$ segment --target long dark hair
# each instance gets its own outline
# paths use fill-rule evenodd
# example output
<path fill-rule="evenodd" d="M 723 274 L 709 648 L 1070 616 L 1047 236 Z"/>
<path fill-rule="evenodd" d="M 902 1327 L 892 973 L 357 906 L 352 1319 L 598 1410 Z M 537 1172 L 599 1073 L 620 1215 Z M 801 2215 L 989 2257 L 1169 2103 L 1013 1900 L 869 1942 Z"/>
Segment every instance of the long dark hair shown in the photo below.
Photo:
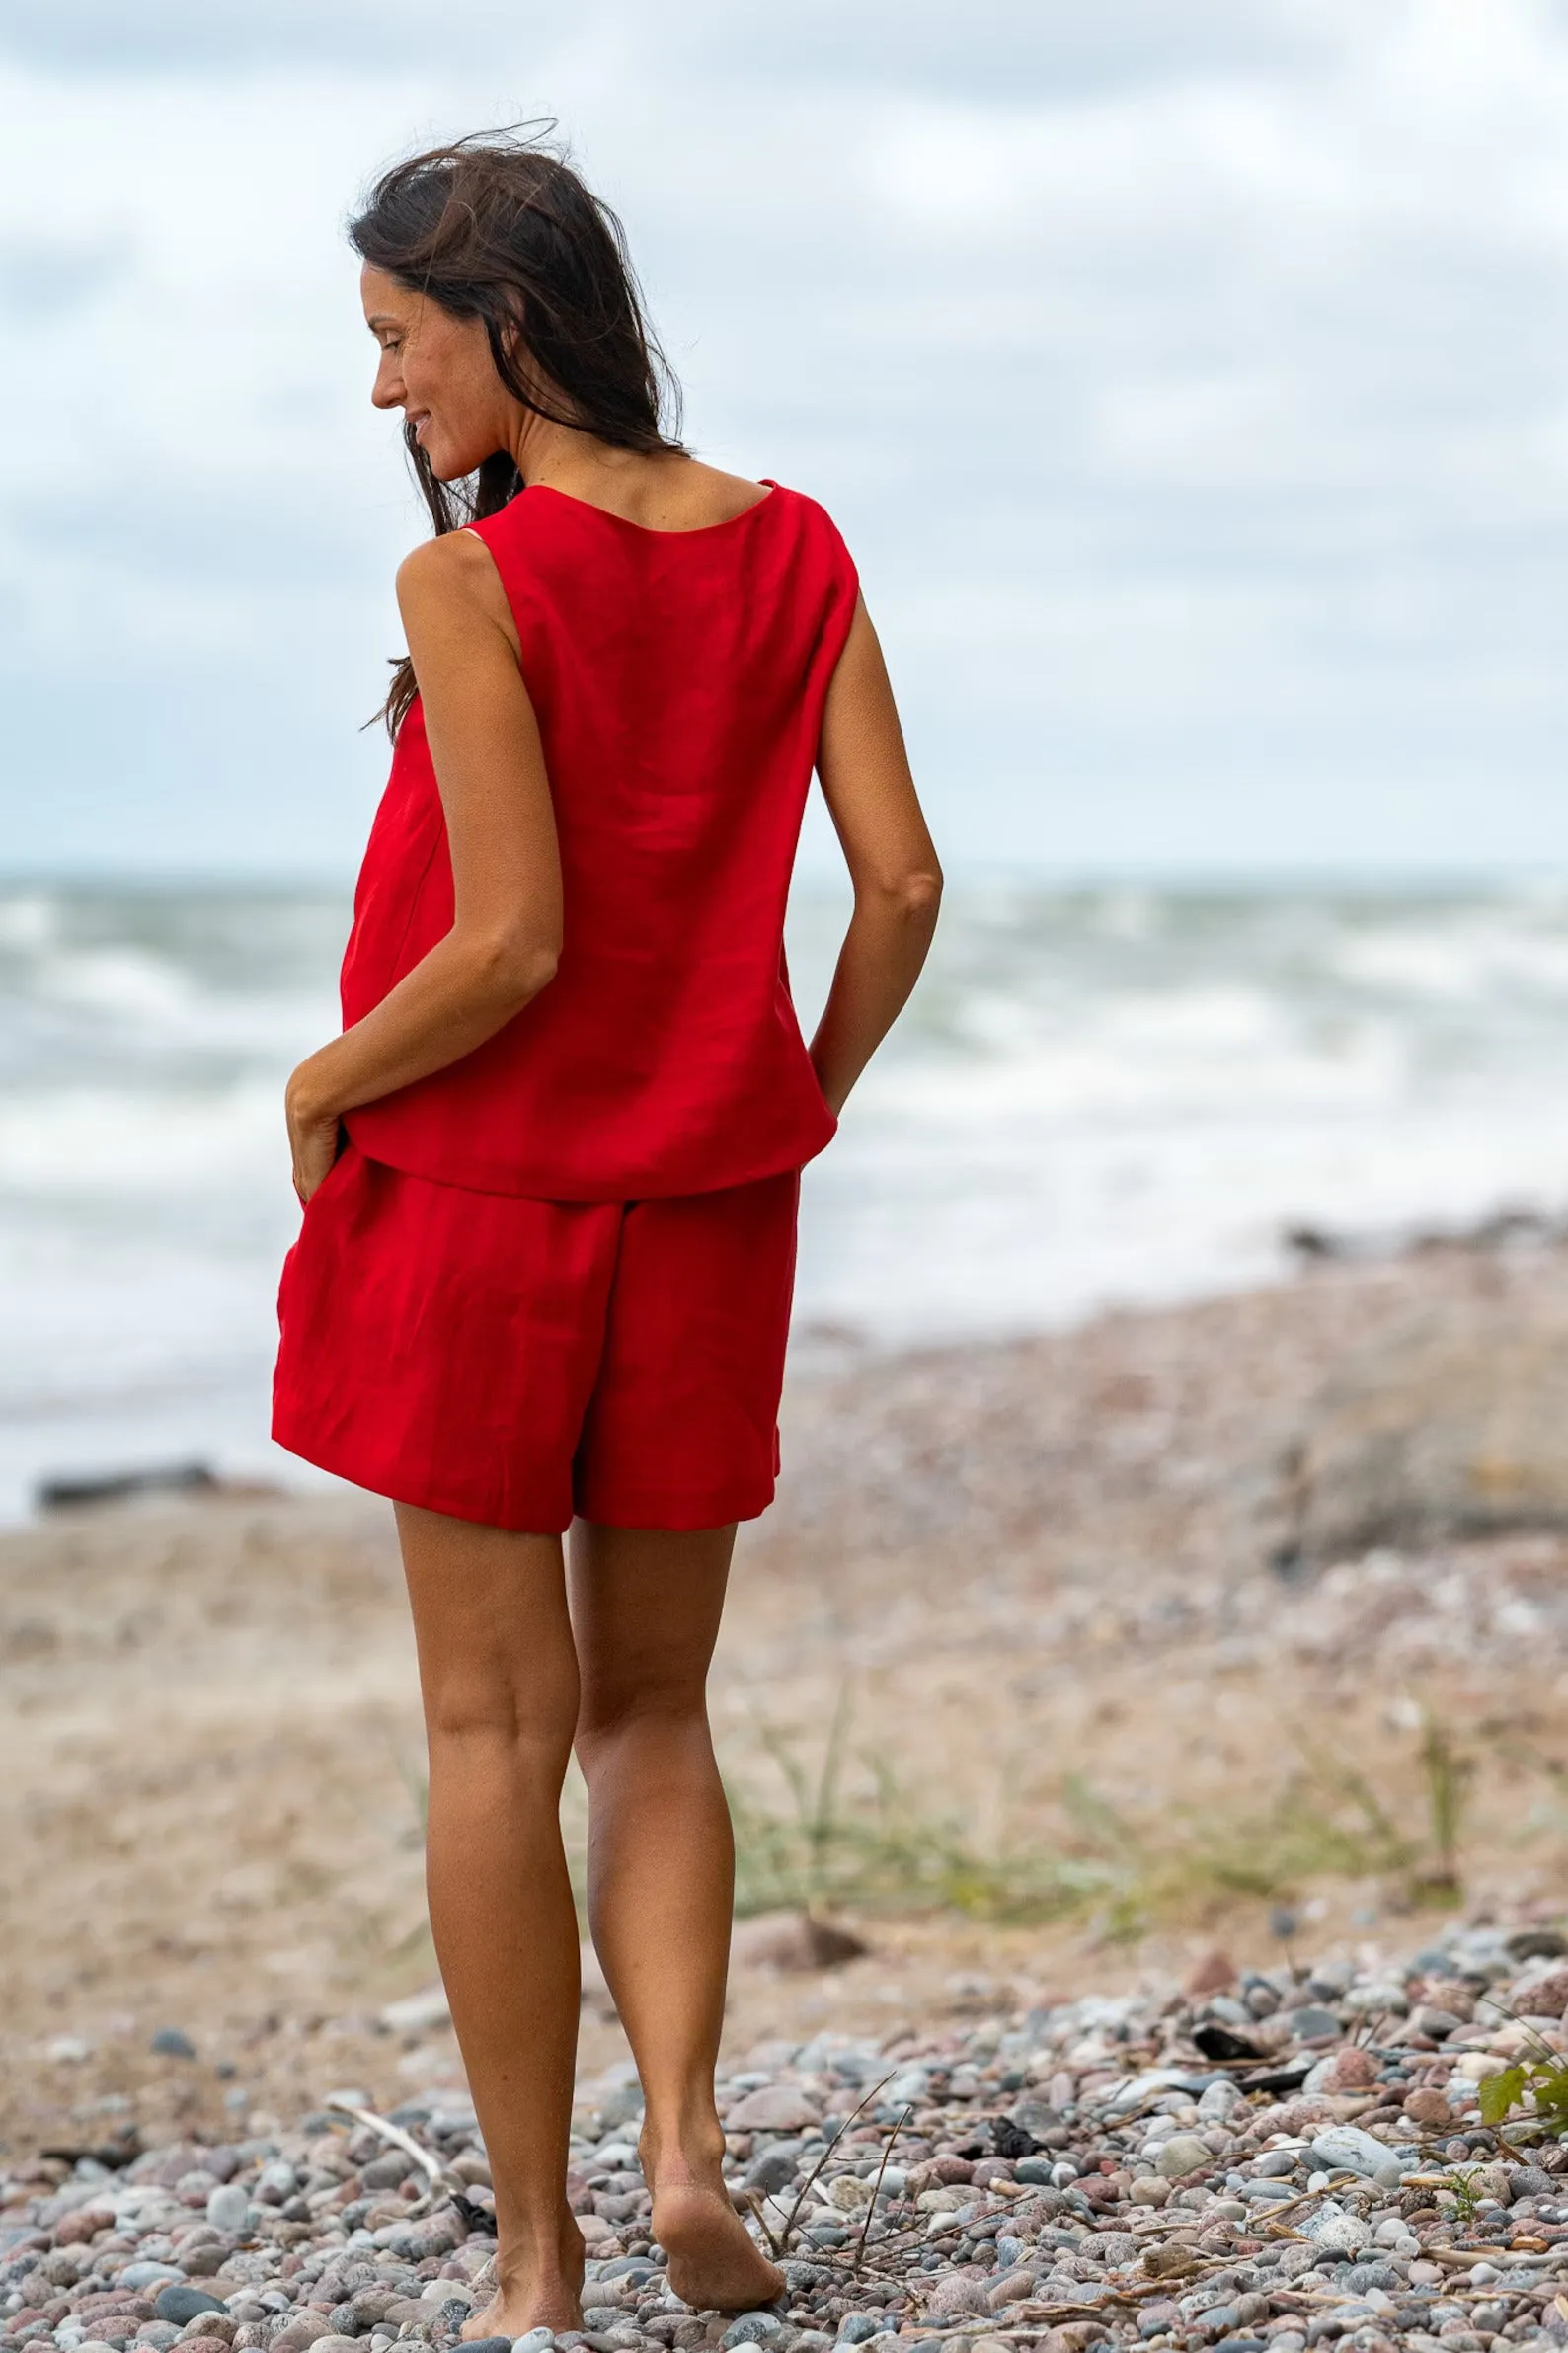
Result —
<path fill-rule="evenodd" d="M 351 243 L 363 260 L 456 317 L 482 320 L 497 373 L 510 393 L 541 417 L 572 426 L 617 449 L 678 452 L 679 389 L 650 326 L 620 221 L 535 129 L 480 134 L 418 155 L 387 170 L 348 228 Z M 406 425 L 408 457 L 438 535 L 497 511 L 523 487 L 510 451 L 497 451 L 461 482 L 440 483 Z M 418 691 L 411 662 L 399 657 L 382 716 L 394 737 Z"/>

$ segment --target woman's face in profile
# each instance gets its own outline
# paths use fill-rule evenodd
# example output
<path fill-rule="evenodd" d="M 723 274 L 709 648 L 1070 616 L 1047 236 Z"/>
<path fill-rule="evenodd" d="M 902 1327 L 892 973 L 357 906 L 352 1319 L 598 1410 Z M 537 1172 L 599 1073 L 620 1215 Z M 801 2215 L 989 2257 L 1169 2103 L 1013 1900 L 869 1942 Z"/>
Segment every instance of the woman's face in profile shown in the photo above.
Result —
<path fill-rule="evenodd" d="M 511 406 L 495 369 L 483 321 L 459 318 L 367 263 L 360 272 L 364 317 L 381 351 L 370 398 L 378 409 L 401 409 L 437 480 L 450 481 L 470 473 L 511 437 Z"/>

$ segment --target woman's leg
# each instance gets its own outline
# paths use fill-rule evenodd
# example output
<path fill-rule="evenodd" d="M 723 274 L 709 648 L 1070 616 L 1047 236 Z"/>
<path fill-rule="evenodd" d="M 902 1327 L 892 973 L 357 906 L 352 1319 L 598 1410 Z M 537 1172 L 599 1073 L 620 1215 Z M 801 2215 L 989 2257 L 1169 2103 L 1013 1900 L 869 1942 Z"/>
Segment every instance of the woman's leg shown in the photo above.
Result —
<path fill-rule="evenodd" d="M 396 1516 L 413 1608 L 430 1754 L 428 1889 L 435 1947 L 495 2183 L 499 2246 L 497 2298 L 464 2335 L 519 2335 L 534 2326 L 580 2326 L 583 2240 L 564 2199 L 579 2011 L 579 1937 L 559 1823 L 560 1793 L 579 1709 L 579 1680 L 558 1537 L 504 1532 L 403 1505 Z"/>
<path fill-rule="evenodd" d="M 734 1853 L 730 1817 L 714 1757 L 706 1709 L 706 1676 L 720 1620 L 735 1528 L 690 1534 L 618 1529 L 578 1523 L 571 1540 L 570 1590 L 583 1686 L 576 1748 L 589 1792 L 589 1910 L 593 1938 L 637 2062 L 647 2105 L 642 2152 L 657 2239 L 668 2253 L 670 2286 L 695 2308 L 737 2309 L 770 2302 L 785 2285 L 738 2218 L 722 2179 L 723 2134 L 714 2103 L 713 2077 L 723 2020 L 733 1903 Z"/>

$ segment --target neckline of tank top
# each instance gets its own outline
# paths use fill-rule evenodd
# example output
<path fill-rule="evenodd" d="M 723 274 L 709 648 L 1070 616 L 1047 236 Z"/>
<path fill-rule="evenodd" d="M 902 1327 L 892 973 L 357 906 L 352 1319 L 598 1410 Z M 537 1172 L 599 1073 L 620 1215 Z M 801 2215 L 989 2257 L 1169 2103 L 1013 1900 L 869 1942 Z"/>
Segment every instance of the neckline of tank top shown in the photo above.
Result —
<path fill-rule="evenodd" d="M 645 539 L 663 541 L 702 539 L 719 532 L 733 529 L 775 502 L 781 487 L 771 478 L 761 477 L 766 493 L 737 513 L 718 522 L 679 530 L 666 530 L 637 523 L 606 509 L 546 484 L 528 485 L 515 496 L 520 498 L 544 491 L 569 505 L 605 520 Z"/>

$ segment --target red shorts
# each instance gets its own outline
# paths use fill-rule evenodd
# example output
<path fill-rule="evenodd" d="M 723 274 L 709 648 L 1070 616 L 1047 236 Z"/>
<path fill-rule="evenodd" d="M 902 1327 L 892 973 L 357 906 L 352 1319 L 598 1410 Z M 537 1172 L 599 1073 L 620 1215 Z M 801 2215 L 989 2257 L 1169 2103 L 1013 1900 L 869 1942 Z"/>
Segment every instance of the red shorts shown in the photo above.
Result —
<path fill-rule="evenodd" d="M 771 1502 L 778 1464 L 776 1424 L 793 1284 L 799 1175 L 793 1171 L 713 1194 L 628 1203 L 552 1202 L 475 1192 L 415 1177 L 365 1158 L 351 1144 L 312 1199 L 281 1278 L 274 1436 L 284 1448 L 340 1477 L 402 1502 L 505 1529 L 563 1531 L 575 1515 L 609 1526 L 693 1530 L 755 1516 Z"/>

